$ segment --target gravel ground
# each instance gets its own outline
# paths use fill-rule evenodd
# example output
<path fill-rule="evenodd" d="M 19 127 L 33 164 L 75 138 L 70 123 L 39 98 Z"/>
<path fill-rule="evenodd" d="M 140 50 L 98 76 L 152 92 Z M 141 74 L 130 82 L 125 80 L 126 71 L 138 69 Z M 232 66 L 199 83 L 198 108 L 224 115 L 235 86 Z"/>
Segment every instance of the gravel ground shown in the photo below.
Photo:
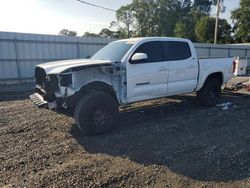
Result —
<path fill-rule="evenodd" d="M 238 94 L 224 94 L 222 102 L 233 102 L 227 111 L 219 107 L 205 109 L 196 104 L 194 94 L 184 95 L 137 104 L 121 111 L 120 121 L 115 130 L 105 135 L 90 137 L 83 136 L 75 125 L 70 113 L 59 114 L 49 110 L 36 108 L 28 98 L 29 93 L 20 93 L 16 94 L 0 94 L 0 187 L 250 187 L 250 96 Z"/>

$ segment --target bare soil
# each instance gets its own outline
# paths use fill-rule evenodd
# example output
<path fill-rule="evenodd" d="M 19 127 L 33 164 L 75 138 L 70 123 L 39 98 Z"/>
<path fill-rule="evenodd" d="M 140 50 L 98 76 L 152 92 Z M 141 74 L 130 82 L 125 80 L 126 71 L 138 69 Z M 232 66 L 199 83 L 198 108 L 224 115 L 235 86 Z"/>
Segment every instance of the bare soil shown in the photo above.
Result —
<path fill-rule="evenodd" d="M 238 94 L 223 94 L 222 102 L 233 102 L 228 110 L 222 110 L 222 106 L 206 109 L 196 104 L 195 94 L 184 95 L 137 104 L 122 110 L 119 122 L 114 131 L 107 134 L 93 137 L 83 136 L 75 124 L 74 120 L 69 113 L 59 114 L 50 110 L 36 108 L 28 98 L 29 93 L 20 93 L 16 94 L 0 94 L 0 187 L 7 187 L 250 187 L 250 96 Z"/>

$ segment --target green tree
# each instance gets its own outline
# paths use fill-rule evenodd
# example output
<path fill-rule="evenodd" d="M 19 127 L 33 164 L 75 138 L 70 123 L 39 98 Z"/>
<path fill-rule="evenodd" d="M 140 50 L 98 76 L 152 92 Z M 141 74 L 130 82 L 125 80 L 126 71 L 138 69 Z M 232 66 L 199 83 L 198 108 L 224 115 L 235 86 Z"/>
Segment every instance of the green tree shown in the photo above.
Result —
<path fill-rule="evenodd" d="M 218 25 L 219 29 L 218 27 L 219 38 L 218 36 L 219 43 L 225 44 L 232 43 L 233 43 L 232 32 L 232 28 L 230 24 L 228 23 L 226 19 L 219 19 L 219 27 Z"/>
<path fill-rule="evenodd" d="M 195 33 L 198 41 L 201 42 L 207 43 L 211 43 L 213 42 L 214 32 L 215 23 L 213 18 L 207 17 L 205 17 L 198 21 L 197 24 L 195 28 Z"/>
<path fill-rule="evenodd" d="M 210 43 L 212 43 L 214 39 L 214 38 L 215 18 L 210 17 L 206 16 L 208 17 L 203 17 L 197 24 L 195 30 L 196 35 L 199 42 Z M 231 35 L 231 27 L 225 19 L 221 19 L 219 20 L 218 37 L 218 42 L 221 43 L 230 43 L 232 42 Z"/>
<path fill-rule="evenodd" d="M 116 12 L 116 16 L 117 22 L 113 22 L 112 21 L 111 26 L 117 26 L 119 32 L 127 35 L 127 37 L 128 39 L 131 35 L 132 25 L 134 21 L 134 18 L 132 14 L 132 6 L 131 4 L 129 5 L 120 7 Z"/>
<path fill-rule="evenodd" d="M 100 37 L 98 34 L 89 32 L 85 32 L 83 36 L 84 37 Z"/>
<path fill-rule="evenodd" d="M 233 21 L 234 25 L 234 27 L 233 29 L 235 33 L 234 38 L 236 42 L 240 42 L 249 43 L 250 41 L 250 1 L 248 0 L 241 0 L 240 5 L 240 7 L 232 12 L 232 16 L 231 17 Z"/>
<path fill-rule="evenodd" d="M 183 38 L 187 38 L 191 40 L 192 41 L 196 41 L 196 38 L 194 26 L 196 24 L 193 24 L 192 20 L 187 20 L 185 21 L 180 21 L 176 23 L 175 28 L 175 37 Z"/>
<path fill-rule="evenodd" d="M 210 14 L 211 10 L 211 6 L 213 3 L 213 1 L 209 0 L 194 0 L 192 8 L 193 14 L 198 17 L 208 16 Z"/>
<path fill-rule="evenodd" d="M 101 37 L 110 38 L 121 38 L 120 33 L 119 31 L 112 31 L 106 28 L 102 29 L 99 33 L 100 38 Z"/>
<path fill-rule="evenodd" d="M 185 0 L 178 2 L 180 3 L 178 12 L 179 17 L 177 22 L 175 23 L 174 34 L 175 37 L 186 38 L 188 38 L 192 40 L 193 42 L 195 39 L 195 35 L 193 27 L 194 24 L 193 21 L 191 14 L 192 4 L 191 0 Z"/>
<path fill-rule="evenodd" d="M 154 36 L 158 35 L 158 31 L 157 14 L 157 1 L 149 0 L 134 0 L 132 4 L 131 3 L 132 7 L 133 15 L 135 18 L 136 22 L 135 27 L 137 37 L 138 36 Z"/>
<path fill-rule="evenodd" d="M 194 42 L 197 41 L 195 32 L 195 28 L 198 21 L 204 17 L 210 15 L 212 1 L 208 0 L 194 0 L 193 3 L 190 1 L 185 0 L 181 2 L 180 10 L 178 10 L 178 15 L 180 15 L 180 17 L 176 23 L 174 32 L 176 37 L 187 38 L 188 38 Z"/>
<path fill-rule="evenodd" d="M 152 36 L 156 35 L 156 24 L 155 20 L 156 14 L 155 15 L 156 9 L 156 2 L 155 2 L 151 0 L 134 0 L 131 4 L 124 6 L 117 10 L 116 15 L 117 23 L 116 21 L 116 26 L 118 26 L 118 30 L 122 33 L 127 33 L 128 36 Z"/>
<path fill-rule="evenodd" d="M 116 15 L 118 23 L 122 23 L 127 27 L 120 27 L 121 30 L 127 30 L 128 26 L 132 29 L 132 33 L 136 36 L 174 36 L 174 32 L 175 24 L 182 15 L 180 11 L 183 7 L 182 13 L 187 6 L 191 4 L 191 0 L 134 0 L 131 4 L 122 7 L 118 10 Z M 129 13 L 130 17 L 123 16 Z M 186 12 L 190 11 L 185 9 Z M 178 12 L 178 14 L 175 13 Z"/>
<path fill-rule="evenodd" d="M 172 0 L 159 0 L 158 2 L 158 6 L 159 10 L 157 10 L 157 19 L 159 27 L 159 35 L 164 36 L 174 36 L 174 32 L 176 23 L 180 20 L 182 10 L 180 1 Z"/>
<path fill-rule="evenodd" d="M 116 15 L 116 25 L 121 33 L 126 33 L 130 36 L 173 36 L 189 38 L 195 42 L 195 25 L 201 18 L 210 14 L 211 7 L 213 0 L 151 0 L 133 0 L 129 5 L 123 6 L 117 10 Z"/>
<path fill-rule="evenodd" d="M 61 35 L 72 36 L 77 36 L 77 32 L 75 31 L 71 31 L 67 29 L 63 29 L 57 34 Z"/>

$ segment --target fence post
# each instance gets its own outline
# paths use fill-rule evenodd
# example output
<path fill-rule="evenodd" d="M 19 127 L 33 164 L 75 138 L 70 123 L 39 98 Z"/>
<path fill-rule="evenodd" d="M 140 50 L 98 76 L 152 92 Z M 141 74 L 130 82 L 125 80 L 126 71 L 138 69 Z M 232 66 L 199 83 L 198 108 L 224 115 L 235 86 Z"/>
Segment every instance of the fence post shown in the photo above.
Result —
<path fill-rule="evenodd" d="M 80 56 L 80 49 L 79 42 L 78 40 L 76 44 L 77 46 L 77 57 L 79 60 Z"/>
<path fill-rule="evenodd" d="M 15 50 L 16 64 L 17 69 L 18 81 L 19 85 L 21 82 L 21 72 L 20 68 L 19 53 L 18 45 L 18 41 L 15 37 L 14 42 Z"/>
<path fill-rule="evenodd" d="M 247 61 L 248 65 L 249 68 L 250 66 L 249 62 L 250 58 L 248 56 L 248 49 L 246 49 L 245 52 L 245 57 Z"/>
<path fill-rule="evenodd" d="M 231 55 L 231 48 L 228 48 L 228 57 L 232 56 Z"/>

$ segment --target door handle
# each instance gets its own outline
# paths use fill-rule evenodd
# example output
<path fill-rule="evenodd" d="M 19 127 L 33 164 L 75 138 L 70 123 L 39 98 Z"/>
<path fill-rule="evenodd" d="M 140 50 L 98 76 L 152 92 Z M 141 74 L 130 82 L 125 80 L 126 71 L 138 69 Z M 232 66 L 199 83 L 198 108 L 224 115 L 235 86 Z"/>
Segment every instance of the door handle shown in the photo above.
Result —
<path fill-rule="evenodd" d="M 189 65 L 191 66 L 188 66 L 188 68 L 195 68 L 197 66 L 193 65 Z"/>
<path fill-rule="evenodd" d="M 164 67 L 162 67 L 158 70 L 162 72 L 163 71 L 168 71 L 168 69 Z"/>
<path fill-rule="evenodd" d="M 145 85 L 149 85 L 150 83 L 151 82 L 146 82 L 144 83 L 136 83 L 137 86 Z"/>

